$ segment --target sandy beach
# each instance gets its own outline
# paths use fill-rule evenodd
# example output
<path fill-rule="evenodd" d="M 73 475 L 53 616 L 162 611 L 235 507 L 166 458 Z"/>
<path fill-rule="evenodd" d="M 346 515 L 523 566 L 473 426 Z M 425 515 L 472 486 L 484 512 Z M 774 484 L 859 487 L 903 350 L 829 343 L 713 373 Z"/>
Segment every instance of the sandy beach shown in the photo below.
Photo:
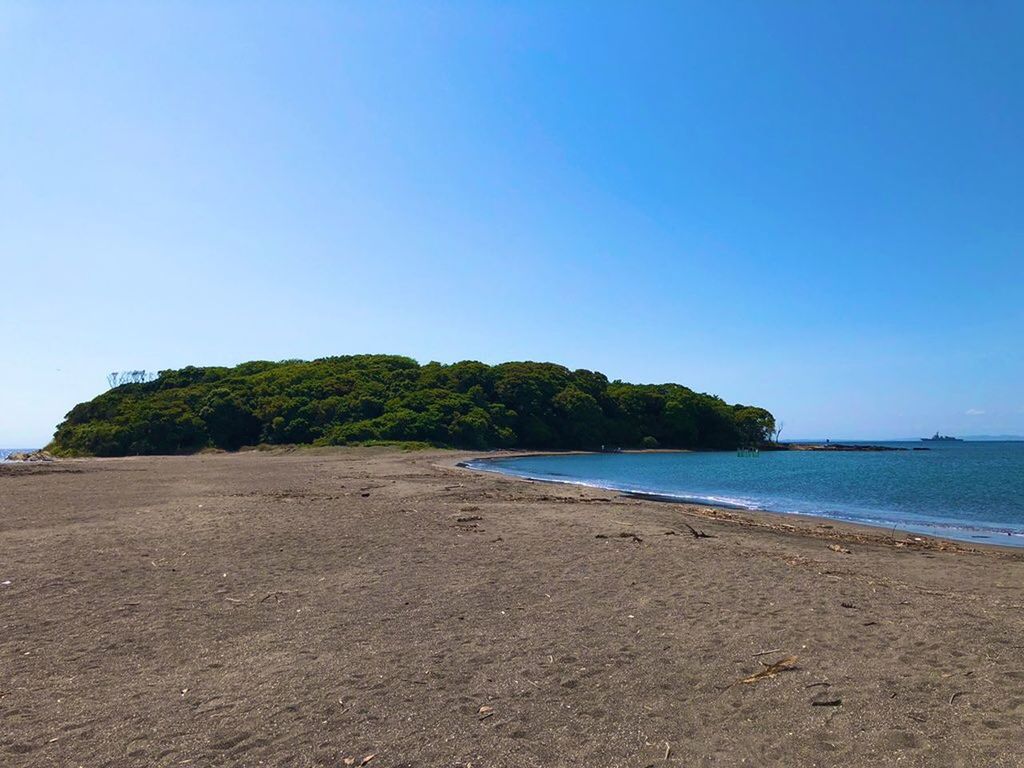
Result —
<path fill-rule="evenodd" d="M 1024 551 L 954 544 L 826 522 L 659 503 L 591 489 L 528 482 L 457 468 L 470 452 L 340 449 L 54 462 L 0 467 L 0 763 L 6 766 L 464 766 L 1024 766 Z"/>

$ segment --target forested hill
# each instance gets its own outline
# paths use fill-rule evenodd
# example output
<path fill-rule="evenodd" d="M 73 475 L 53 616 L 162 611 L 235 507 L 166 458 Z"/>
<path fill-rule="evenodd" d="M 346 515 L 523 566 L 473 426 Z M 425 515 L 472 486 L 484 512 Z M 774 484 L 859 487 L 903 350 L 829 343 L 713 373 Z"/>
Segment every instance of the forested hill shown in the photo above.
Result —
<path fill-rule="evenodd" d="M 313 361 L 251 362 L 233 367 L 194 367 L 163 371 L 153 381 L 123 384 L 73 408 L 57 430 L 52 447 L 58 454 L 108 456 L 191 452 L 208 447 L 232 449 L 263 443 L 339 445 L 386 441 L 417 441 L 462 448 L 596 449 L 606 447 L 729 448 L 766 441 L 775 425 L 772 414 L 761 408 L 727 404 L 718 397 L 698 393 L 678 384 L 638 385 L 608 380 L 603 374 L 545 363 L 519 362 L 490 366 L 477 362 L 421 365 L 406 357 L 378 355 L 332 357 Z"/>

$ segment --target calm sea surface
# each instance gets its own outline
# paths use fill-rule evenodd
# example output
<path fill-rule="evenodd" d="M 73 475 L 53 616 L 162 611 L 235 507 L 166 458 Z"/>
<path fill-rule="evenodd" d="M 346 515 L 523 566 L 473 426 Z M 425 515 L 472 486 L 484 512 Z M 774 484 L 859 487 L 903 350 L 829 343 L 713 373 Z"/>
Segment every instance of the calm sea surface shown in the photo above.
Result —
<path fill-rule="evenodd" d="M 767 452 L 753 458 L 723 452 L 569 455 L 483 460 L 471 463 L 474 467 L 528 478 L 583 484 L 616 490 L 656 493 L 679 499 L 751 509 L 818 516 L 951 538 L 1024 546 L 1024 442 L 982 442 L 926 443 L 880 443 L 896 447 L 929 447 L 929 451 L 855 452 Z"/>

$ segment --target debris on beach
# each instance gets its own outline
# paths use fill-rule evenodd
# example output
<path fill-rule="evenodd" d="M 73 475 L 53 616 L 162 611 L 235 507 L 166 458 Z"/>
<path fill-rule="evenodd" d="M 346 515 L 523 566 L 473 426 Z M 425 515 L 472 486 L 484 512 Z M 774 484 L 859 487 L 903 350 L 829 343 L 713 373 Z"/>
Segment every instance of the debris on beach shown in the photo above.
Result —
<path fill-rule="evenodd" d="M 376 753 L 372 753 L 362 758 L 362 760 L 358 763 L 358 767 L 361 768 L 376 758 Z M 345 757 L 342 761 L 345 766 L 352 766 L 356 765 L 356 757 Z"/>
<path fill-rule="evenodd" d="M 494 715 L 494 708 L 488 705 L 484 705 L 479 708 L 478 713 L 478 719 L 482 721 Z"/>
<path fill-rule="evenodd" d="M 713 536 L 707 533 L 702 530 L 698 530 L 684 521 L 684 525 L 689 531 L 695 539 L 708 538 L 713 538 Z"/>
<path fill-rule="evenodd" d="M 841 706 L 843 699 L 832 696 L 826 693 L 822 693 L 812 698 L 810 702 L 811 706 L 828 707 Z"/>
<path fill-rule="evenodd" d="M 837 544 L 830 544 L 827 548 L 834 552 L 845 554 L 852 554 L 852 551 Z"/>
<path fill-rule="evenodd" d="M 790 656 L 770 664 L 763 664 L 764 668 L 750 676 L 741 680 L 742 683 L 749 684 L 753 684 L 759 682 L 760 680 L 773 678 L 782 672 L 791 670 L 795 668 L 798 656 Z"/>
<path fill-rule="evenodd" d="M 483 533 L 487 531 L 476 522 L 471 522 L 467 523 L 457 523 L 451 526 L 456 531 L 471 533 Z"/>

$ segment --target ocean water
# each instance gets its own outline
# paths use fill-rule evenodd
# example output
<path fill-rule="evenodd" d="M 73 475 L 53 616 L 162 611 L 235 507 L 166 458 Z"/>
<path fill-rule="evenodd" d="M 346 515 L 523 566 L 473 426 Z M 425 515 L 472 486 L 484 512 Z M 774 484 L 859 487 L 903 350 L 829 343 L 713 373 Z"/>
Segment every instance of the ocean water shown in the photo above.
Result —
<path fill-rule="evenodd" d="M 810 515 L 955 539 L 1024 546 L 1024 442 L 976 442 L 932 443 L 878 443 L 895 447 L 928 447 L 929 451 L 855 452 L 764 452 L 758 457 L 740 457 L 730 452 L 587 454 L 491 459 L 470 462 L 473 467 L 532 479 L 582 484 L 615 490 L 660 494 L 674 499 L 747 509 Z"/>

